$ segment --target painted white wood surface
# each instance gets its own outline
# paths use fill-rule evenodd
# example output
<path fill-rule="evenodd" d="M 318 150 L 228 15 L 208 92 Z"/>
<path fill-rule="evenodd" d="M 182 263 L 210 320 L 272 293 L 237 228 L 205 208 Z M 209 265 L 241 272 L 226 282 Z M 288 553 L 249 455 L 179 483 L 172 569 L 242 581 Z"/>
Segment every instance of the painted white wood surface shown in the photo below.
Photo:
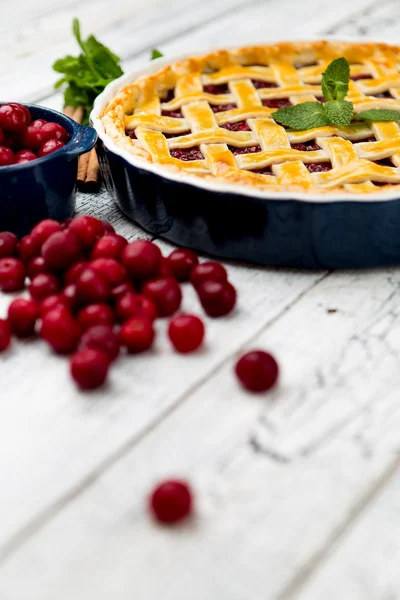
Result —
<path fill-rule="evenodd" d="M 235 315 L 223 321 L 208 321 L 208 344 L 201 354 L 184 359 L 171 353 L 161 323 L 156 350 L 149 356 L 122 360 L 113 372 L 109 389 L 86 396 L 77 392 L 68 379 L 65 361 L 51 356 L 40 344 L 16 344 L 12 353 L 0 359 L 2 395 L 0 478 L 6 484 L 1 495 L 0 552 L 0 598 L 7 600 L 87 599 L 150 600 L 154 598 L 204 600 L 337 599 L 398 600 L 400 592 L 395 553 L 386 568 L 385 542 L 399 527 L 399 519 L 392 526 L 397 486 L 390 482 L 387 493 L 381 491 L 396 475 L 399 450 L 400 331 L 398 323 L 399 269 L 368 272 L 318 273 L 265 269 L 233 264 L 228 267 L 241 299 Z M 159 2 L 114 2 L 112 11 L 103 3 L 41 0 L 33 7 L 20 1 L 7 6 L 9 26 L 0 25 L 0 51 L 11 55 L 0 74 L 0 97 L 39 99 L 49 105 L 60 106 L 60 97 L 51 94 L 51 60 L 74 48 L 68 33 L 71 16 L 81 16 L 86 32 L 94 31 L 124 57 L 124 70 L 148 61 L 148 49 L 155 44 L 168 54 L 219 44 L 293 36 L 299 33 L 390 36 L 400 33 L 400 21 L 395 0 L 344 2 L 283 0 L 202 2 L 190 4 L 175 0 L 170 11 L 160 12 Z M 186 475 L 196 486 L 198 505 L 196 522 L 175 531 L 158 528 L 149 521 L 144 505 L 146 494 L 156 480 L 169 474 Z M 272 395 L 255 398 L 239 390 L 232 374 L 233 359 L 243 347 L 265 347 L 276 354 L 282 367 L 281 385 Z M 79 196 L 79 212 L 102 215 L 130 238 L 146 235 L 121 215 L 104 192 L 96 196 Z M 197 301 L 188 289 L 183 307 L 199 312 Z M 364 548 L 371 524 L 375 548 Z M 359 553 L 353 570 L 346 564 L 353 552 Z M 0 310 L 4 312 L 8 299 L 0 297 Z M 332 588 L 340 576 L 339 596 Z"/>

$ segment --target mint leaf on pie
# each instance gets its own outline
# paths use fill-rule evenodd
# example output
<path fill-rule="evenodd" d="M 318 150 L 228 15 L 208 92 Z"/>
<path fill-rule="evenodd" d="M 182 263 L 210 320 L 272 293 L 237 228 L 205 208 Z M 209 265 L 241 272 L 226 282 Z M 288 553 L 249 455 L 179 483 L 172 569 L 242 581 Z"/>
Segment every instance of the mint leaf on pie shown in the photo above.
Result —
<path fill-rule="evenodd" d="M 327 101 L 324 105 L 330 124 L 338 126 L 345 126 L 350 125 L 353 117 L 354 112 L 352 103 L 344 100 L 339 101 Z M 400 118 L 400 112 L 399 115 Z"/>
<path fill-rule="evenodd" d="M 322 76 L 322 91 L 324 96 L 327 101 L 343 100 L 348 92 L 350 73 L 350 69 L 348 61 L 343 56 L 331 62 Z"/>
<path fill-rule="evenodd" d="M 270 115 L 279 123 L 295 130 L 305 130 L 323 126 L 329 125 L 329 120 L 323 104 L 318 102 L 307 102 L 300 104 L 280 109 Z"/>
<path fill-rule="evenodd" d="M 358 120 L 383 121 L 400 121 L 400 111 L 391 110 L 387 109 L 371 109 L 355 114 L 355 118 Z"/>
<path fill-rule="evenodd" d="M 152 51 L 151 58 L 150 60 L 153 60 L 164 56 L 158 49 L 154 48 Z"/>

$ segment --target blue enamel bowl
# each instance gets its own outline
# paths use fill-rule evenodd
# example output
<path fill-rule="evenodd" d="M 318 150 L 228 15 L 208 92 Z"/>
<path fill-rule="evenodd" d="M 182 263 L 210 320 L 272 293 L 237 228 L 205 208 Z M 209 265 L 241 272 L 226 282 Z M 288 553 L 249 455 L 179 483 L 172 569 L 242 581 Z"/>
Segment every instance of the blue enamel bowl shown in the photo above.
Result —
<path fill-rule="evenodd" d="M 36 223 L 46 218 L 50 218 L 61 221 L 72 216 L 75 209 L 78 157 L 92 149 L 96 143 L 97 135 L 93 128 L 80 125 L 66 116 L 54 110 L 35 105 L 26 104 L 32 115 L 32 120 L 39 119 L 60 123 L 70 135 L 70 140 L 64 147 L 50 155 L 23 164 L 0 167 L 0 231 L 8 230 L 20 236 L 27 234 Z"/>
<path fill-rule="evenodd" d="M 388 193 L 378 192 L 365 198 L 352 194 L 326 197 L 304 193 L 267 192 L 215 182 L 205 181 L 192 176 L 172 173 L 161 167 L 141 160 L 118 146 L 105 132 L 100 116 L 107 104 L 121 88 L 133 82 L 140 75 L 149 74 L 175 59 L 153 61 L 148 68 L 122 77 L 114 82 L 97 98 L 91 118 L 99 137 L 98 152 L 101 168 L 107 189 L 123 212 L 145 229 L 174 243 L 223 258 L 242 260 L 265 265 L 285 266 L 318 269 L 359 268 L 396 265 L 400 264 L 400 192 Z"/>

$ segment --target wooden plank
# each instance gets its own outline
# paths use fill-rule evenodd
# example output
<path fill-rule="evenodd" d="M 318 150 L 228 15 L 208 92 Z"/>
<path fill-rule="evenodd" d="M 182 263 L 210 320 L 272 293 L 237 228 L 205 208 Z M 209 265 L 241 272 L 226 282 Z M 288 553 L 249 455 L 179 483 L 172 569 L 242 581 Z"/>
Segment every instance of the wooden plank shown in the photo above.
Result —
<path fill-rule="evenodd" d="M 296 597 L 297 584 L 320 559 L 329 543 L 350 523 L 399 464 L 400 407 L 398 402 L 400 335 L 397 270 L 335 274 L 324 279 L 250 343 L 251 347 L 269 348 L 277 355 L 283 371 L 279 387 L 267 396 L 255 397 L 240 391 L 232 373 L 233 359 L 227 360 L 214 377 L 203 384 L 162 423 L 104 473 L 96 470 L 86 492 L 81 488 L 66 506 L 55 506 L 56 515 L 17 553 L 6 561 L 0 574 L 0 592 L 10 600 L 30 595 L 33 600 L 56 598 L 137 598 L 148 600 L 161 595 L 167 600 L 217 598 L 221 600 L 281 600 Z M 144 505 L 147 493 L 158 479 L 171 476 L 188 477 L 197 491 L 197 519 L 189 526 L 175 530 L 156 527 L 149 519 Z M 298 443 L 290 456 L 282 454 L 282 439 L 289 442 L 295 427 L 309 449 Z M 182 373 L 191 367 L 183 358 Z M 326 312 L 335 306 L 337 313 Z"/>
<path fill-rule="evenodd" d="M 335 600 L 339 598 L 348 598 L 352 600 L 397 600 L 400 596 L 400 573 L 399 569 L 400 557 L 400 522 L 399 518 L 400 500 L 400 470 L 396 471 L 390 483 L 358 520 L 355 525 L 327 557 L 320 570 L 316 572 L 309 584 L 296 598 L 300 600 Z"/>

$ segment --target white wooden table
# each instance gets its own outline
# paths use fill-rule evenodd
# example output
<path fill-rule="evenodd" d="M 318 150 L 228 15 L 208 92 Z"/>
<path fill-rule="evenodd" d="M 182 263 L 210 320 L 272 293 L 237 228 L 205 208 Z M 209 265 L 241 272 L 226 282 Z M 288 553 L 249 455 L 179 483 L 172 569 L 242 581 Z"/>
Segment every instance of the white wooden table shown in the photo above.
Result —
<path fill-rule="evenodd" d="M 307 272 L 229 264 L 230 277 L 240 292 L 237 313 L 224 320 L 208 321 L 208 346 L 200 353 L 183 359 L 169 350 L 164 324 L 160 324 L 156 349 L 148 355 L 119 361 L 107 388 L 89 395 L 79 393 L 68 378 L 67 361 L 51 355 L 41 343 L 15 343 L 12 351 L 0 357 L 0 562 L 0 600 L 399 600 L 400 593 L 400 270 L 392 269 L 358 272 Z M 399 0 L 113 0 L 35 0 L 0 0 L 0 99 L 33 101 L 60 109 L 61 97 L 52 93 L 52 60 L 76 49 L 69 30 L 72 17 L 80 16 L 85 33 L 94 32 L 124 58 L 124 70 L 147 63 L 153 45 L 170 55 L 186 50 L 303 34 L 367 35 L 382 38 L 400 36 Z M 156 481 L 171 475 L 189 478 L 196 491 L 197 516 L 190 524 L 172 530 L 156 526 L 145 511 L 146 496 Z M 283 371 L 279 386 L 273 393 L 256 398 L 240 390 L 231 370 L 236 356 L 246 348 L 269 348 L 277 357 Z M 109 219 L 123 235 L 133 238 L 146 235 L 121 215 L 105 192 L 78 198 L 78 211 Z M 196 298 L 187 291 L 184 309 L 198 312 Z M 0 297 L 3 314 L 10 298 Z"/>

